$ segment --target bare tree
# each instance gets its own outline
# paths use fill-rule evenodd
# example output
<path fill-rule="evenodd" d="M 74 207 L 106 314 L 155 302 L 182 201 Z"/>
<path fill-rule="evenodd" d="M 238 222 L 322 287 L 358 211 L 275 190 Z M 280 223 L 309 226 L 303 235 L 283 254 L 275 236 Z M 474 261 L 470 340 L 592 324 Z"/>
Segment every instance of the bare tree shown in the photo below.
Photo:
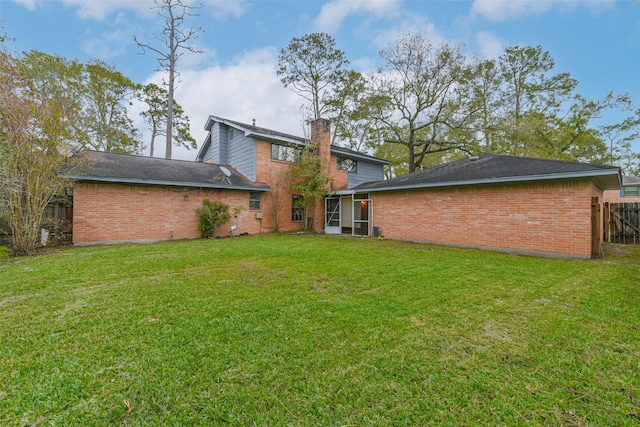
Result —
<path fill-rule="evenodd" d="M 29 255 L 35 252 L 45 209 L 56 195 L 62 194 L 68 183 L 58 175 L 64 166 L 69 164 L 69 160 L 60 154 L 65 152 L 65 145 L 71 135 L 71 126 L 77 119 L 77 105 L 68 97 L 49 98 L 48 94 L 38 89 L 33 79 L 22 74 L 11 57 L 3 51 L 0 52 L 0 210 L 6 214 L 12 235 L 12 246 L 15 253 Z"/>
<path fill-rule="evenodd" d="M 474 113 L 465 92 L 470 69 L 460 47 L 444 43 L 434 48 L 424 33 L 408 33 L 400 38 L 386 50 L 379 53 L 384 63 L 384 68 L 370 79 L 371 92 L 367 102 L 370 115 L 377 121 L 384 135 L 384 143 L 404 145 L 407 149 L 408 159 L 408 171 L 412 172 L 421 166 L 428 155 L 448 151 L 458 147 L 459 133 L 465 131 Z"/>
<path fill-rule="evenodd" d="M 140 41 L 134 35 L 134 40 L 143 50 L 143 54 L 148 49 L 158 54 L 157 60 L 160 66 L 159 70 L 168 72 L 168 80 L 164 82 L 168 91 L 166 134 L 166 147 L 165 158 L 170 159 L 172 155 L 174 111 L 174 93 L 176 79 L 180 76 L 176 68 L 179 58 L 187 51 L 194 53 L 202 53 L 202 50 L 188 43 L 196 38 L 198 33 L 202 32 L 202 28 L 195 28 L 185 27 L 185 18 L 201 16 L 192 11 L 196 8 L 184 4 L 182 0 L 155 0 L 154 8 L 160 10 L 159 14 L 166 20 L 162 31 L 153 38 L 163 43 L 163 48 L 157 48 Z"/>

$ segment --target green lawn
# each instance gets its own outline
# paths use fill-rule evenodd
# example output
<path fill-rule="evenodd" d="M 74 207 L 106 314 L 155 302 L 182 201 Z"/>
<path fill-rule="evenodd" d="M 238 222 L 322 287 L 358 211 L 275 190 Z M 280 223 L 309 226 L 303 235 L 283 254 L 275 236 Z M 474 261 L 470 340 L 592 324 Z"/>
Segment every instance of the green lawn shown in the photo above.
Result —
<path fill-rule="evenodd" d="M 613 246 L 603 261 L 558 260 L 368 239 L 299 235 L 73 248 L 37 257 L 14 259 L 0 266 L 0 425 L 321 425 L 326 426 L 415 425 L 640 425 L 640 249 Z"/>

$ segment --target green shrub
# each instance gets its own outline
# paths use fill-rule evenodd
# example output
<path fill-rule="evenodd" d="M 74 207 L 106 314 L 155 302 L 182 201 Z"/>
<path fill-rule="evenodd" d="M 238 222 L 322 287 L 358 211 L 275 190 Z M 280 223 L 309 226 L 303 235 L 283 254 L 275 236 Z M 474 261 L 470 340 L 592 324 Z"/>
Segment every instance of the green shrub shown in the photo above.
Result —
<path fill-rule="evenodd" d="M 230 220 L 229 206 L 219 201 L 211 201 L 208 199 L 203 199 L 203 207 L 196 209 L 196 214 L 199 218 L 199 223 L 198 230 L 202 237 L 207 237 L 214 236 L 218 228 Z"/>
<path fill-rule="evenodd" d="M 0 246 L 0 264 L 1 264 L 8 261 L 11 252 L 10 248 L 9 248 L 5 246 Z"/>

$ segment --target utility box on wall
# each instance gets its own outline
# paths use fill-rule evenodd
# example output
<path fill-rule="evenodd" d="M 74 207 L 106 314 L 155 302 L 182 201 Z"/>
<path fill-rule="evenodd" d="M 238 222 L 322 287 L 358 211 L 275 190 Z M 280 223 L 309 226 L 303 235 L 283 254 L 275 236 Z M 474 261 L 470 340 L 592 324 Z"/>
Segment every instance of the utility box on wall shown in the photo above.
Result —
<path fill-rule="evenodd" d="M 262 219 L 262 212 L 257 212 L 255 216 L 256 219 Z"/>
<path fill-rule="evenodd" d="M 381 227 L 378 227 L 374 226 L 373 229 L 373 237 L 381 237 L 382 235 Z"/>

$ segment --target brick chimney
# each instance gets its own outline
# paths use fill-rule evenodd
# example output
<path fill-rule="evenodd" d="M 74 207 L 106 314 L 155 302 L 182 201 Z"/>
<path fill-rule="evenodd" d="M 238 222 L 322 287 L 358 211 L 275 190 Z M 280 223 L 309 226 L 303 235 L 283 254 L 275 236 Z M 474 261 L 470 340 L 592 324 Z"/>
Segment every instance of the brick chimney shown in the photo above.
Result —
<path fill-rule="evenodd" d="M 330 134 L 331 125 L 330 121 L 326 119 L 320 118 L 311 122 L 311 143 L 318 146 L 318 152 L 321 158 L 322 164 L 322 172 L 327 176 L 329 176 L 329 167 L 331 155 L 330 151 L 331 149 L 331 132 Z"/>

